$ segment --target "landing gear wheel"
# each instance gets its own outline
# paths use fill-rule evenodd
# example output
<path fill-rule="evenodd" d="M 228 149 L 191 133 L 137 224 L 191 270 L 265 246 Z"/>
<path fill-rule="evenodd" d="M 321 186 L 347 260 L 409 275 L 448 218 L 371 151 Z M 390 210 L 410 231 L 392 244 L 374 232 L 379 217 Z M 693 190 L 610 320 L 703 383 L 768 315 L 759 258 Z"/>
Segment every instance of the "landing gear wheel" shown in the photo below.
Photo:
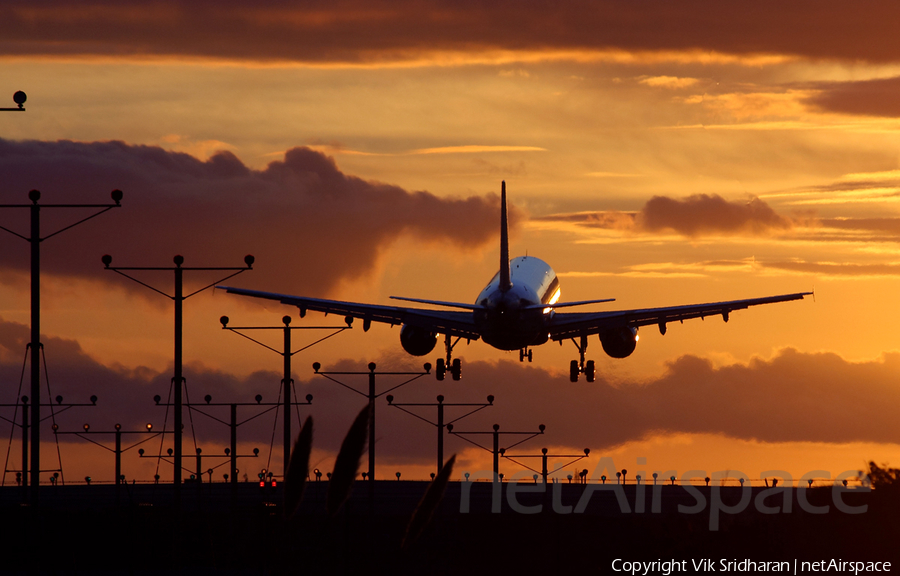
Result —
<path fill-rule="evenodd" d="M 441 358 L 436 361 L 435 376 L 438 381 L 443 381 L 445 377 L 446 369 L 446 365 L 444 359 Z"/>
<path fill-rule="evenodd" d="M 451 373 L 453 381 L 459 381 L 461 378 L 461 362 L 458 358 L 452 361 Z"/>
<path fill-rule="evenodd" d="M 595 363 L 592 359 L 586 362 L 584 371 L 587 382 L 594 382 L 595 378 Z"/>
<path fill-rule="evenodd" d="M 574 383 L 578 381 L 579 369 L 578 361 L 572 360 L 570 363 L 570 381 Z"/>

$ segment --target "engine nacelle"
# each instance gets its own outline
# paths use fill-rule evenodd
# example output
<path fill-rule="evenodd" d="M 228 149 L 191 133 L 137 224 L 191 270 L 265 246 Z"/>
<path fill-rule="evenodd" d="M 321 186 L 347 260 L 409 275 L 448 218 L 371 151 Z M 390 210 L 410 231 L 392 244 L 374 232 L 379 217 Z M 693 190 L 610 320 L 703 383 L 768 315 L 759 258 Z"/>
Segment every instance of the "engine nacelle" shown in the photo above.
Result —
<path fill-rule="evenodd" d="M 541 345 L 545 343 L 549 340 L 549 333 L 546 331 L 541 331 L 535 339 L 530 345 L 533 346 L 537 346 Z"/>
<path fill-rule="evenodd" d="M 436 333 L 417 327 L 404 324 L 401 328 L 400 335 L 400 339 L 402 346 L 407 353 L 416 356 L 423 356 L 429 353 L 435 348 L 437 340 Z"/>
<path fill-rule="evenodd" d="M 636 347 L 638 339 L 637 332 L 637 328 L 624 327 L 603 332 L 599 335 L 603 350 L 607 354 L 611 357 L 619 359 L 625 358 L 632 354 Z"/>

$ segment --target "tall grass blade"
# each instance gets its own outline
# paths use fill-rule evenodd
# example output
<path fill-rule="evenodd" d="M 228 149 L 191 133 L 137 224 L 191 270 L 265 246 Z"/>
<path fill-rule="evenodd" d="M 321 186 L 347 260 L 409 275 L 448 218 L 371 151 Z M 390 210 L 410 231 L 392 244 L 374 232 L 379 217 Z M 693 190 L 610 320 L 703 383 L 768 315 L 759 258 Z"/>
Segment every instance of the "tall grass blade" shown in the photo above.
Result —
<path fill-rule="evenodd" d="M 291 454 L 288 469 L 286 473 L 284 493 L 284 513 L 286 518 L 292 518 L 296 513 L 300 505 L 309 471 L 309 461 L 312 447 L 313 431 L 313 422 L 312 417 L 308 415 L 295 442 Z"/>
<path fill-rule="evenodd" d="M 335 515 L 349 496 L 365 449 L 368 436 L 368 427 L 370 416 L 371 407 L 367 404 L 360 412 L 349 429 L 337 456 L 328 488 L 326 500 L 326 508 L 329 515 Z"/>
<path fill-rule="evenodd" d="M 429 486 L 427 490 L 412 516 L 401 544 L 401 548 L 406 548 L 414 543 L 429 524 L 442 499 L 450 478 L 455 461 L 454 454 L 442 467 L 438 474 Z"/>

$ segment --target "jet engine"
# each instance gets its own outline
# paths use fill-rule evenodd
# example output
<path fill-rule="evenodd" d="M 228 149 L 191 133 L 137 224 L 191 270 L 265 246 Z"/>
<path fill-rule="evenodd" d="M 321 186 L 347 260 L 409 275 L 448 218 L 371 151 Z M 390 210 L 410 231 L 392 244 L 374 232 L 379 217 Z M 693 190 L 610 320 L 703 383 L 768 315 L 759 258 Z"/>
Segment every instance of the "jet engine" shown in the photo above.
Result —
<path fill-rule="evenodd" d="M 423 356 L 429 353 L 435 348 L 437 340 L 436 333 L 414 326 L 404 324 L 401 328 L 400 335 L 400 339 L 402 346 L 407 353 L 416 356 Z"/>
<path fill-rule="evenodd" d="M 530 345 L 533 346 L 537 346 L 541 345 L 545 343 L 549 340 L 549 333 L 545 331 L 541 331 L 535 339 Z"/>
<path fill-rule="evenodd" d="M 603 350 L 607 354 L 611 357 L 619 359 L 625 358 L 632 354 L 636 347 L 638 339 L 637 332 L 637 328 L 625 327 L 605 331 L 599 335 Z"/>

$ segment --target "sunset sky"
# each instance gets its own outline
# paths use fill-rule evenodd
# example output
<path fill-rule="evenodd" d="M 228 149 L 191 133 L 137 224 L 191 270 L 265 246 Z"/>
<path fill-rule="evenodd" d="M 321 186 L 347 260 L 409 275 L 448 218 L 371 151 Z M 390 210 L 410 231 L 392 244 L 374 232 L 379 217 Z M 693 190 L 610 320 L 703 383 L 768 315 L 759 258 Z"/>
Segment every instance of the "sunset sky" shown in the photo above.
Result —
<path fill-rule="evenodd" d="M 495 406 L 457 424 L 459 430 L 532 430 L 545 423 L 546 434 L 516 449 L 526 453 L 591 451 L 591 457 L 558 473 L 595 467 L 601 456 L 612 456 L 617 467 L 680 476 L 690 470 L 763 476 L 863 470 L 868 460 L 900 466 L 900 338 L 895 297 L 900 279 L 900 46 L 895 39 L 900 6 L 887 2 L 525 2 L 306 2 L 296 9 L 283 2 L 49 1 L 0 4 L 0 100 L 26 91 L 26 113 L 0 113 L 0 203 L 24 203 L 33 188 L 49 203 L 106 203 L 115 187 L 124 191 L 122 207 L 43 242 L 43 336 L 52 393 L 80 403 L 96 393 L 99 406 L 71 410 L 57 418 L 61 429 L 162 426 L 166 411 L 153 405 L 153 394 L 167 395 L 172 372 L 172 304 L 162 296 L 102 268 L 103 253 L 119 266 L 170 266 L 176 253 L 190 266 L 242 266 L 244 254 L 255 255 L 255 268 L 228 283 L 273 292 L 386 304 L 390 295 L 471 302 L 498 268 L 499 182 L 506 180 L 513 220 L 511 252 L 545 259 L 560 276 L 563 301 L 616 297 L 596 310 L 698 303 L 815 290 L 815 298 L 735 312 L 726 325 L 720 318 L 643 330 L 636 352 L 624 361 L 607 358 L 593 337 L 587 355 L 597 361 L 597 382 L 568 382 L 568 362 L 578 356 L 572 344 L 539 346 L 530 365 L 477 341 L 456 347 L 465 372 L 461 383 L 424 378 L 393 393 L 398 402 L 478 402 L 493 393 Z M 277 399 L 281 361 L 275 354 L 221 329 L 220 315 L 242 326 L 278 326 L 286 313 L 300 326 L 341 325 L 342 319 L 311 313 L 300 322 L 296 309 L 207 290 L 185 302 L 185 353 L 190 398 L 223 402 Z M 313 360 L 328 370 L 412 370 L 442 354 L 417 359 L 402 352 L 398 327 L 375 326 L 366 334 L 358 327 L 293 357 L 298 394 L 314 394 L 315 444 L 314 465 L 328 470 L 343 433 L 366 400 L 312 373 Z M 0 230 L 0 403 L 15 403 L 29 325 L 28 243 Z M 434 429 L 380 401 L 378 411 L 379 476 L 426 477 L 434 462 Z M 112 478 L 112 454 L 68 436 L 60 449 L 66 478 Z M 195 413 L 193 421 L 204 454 L 220 454 L 228 441 L 228 429 Z M 458 471 L 490 470 L 490 455 L 452 437 L 444 450 L 459 453 Z M 241 431 L 242 445 L 269 455 L 273 424 L 268 416 Z M 151 479 L 157 463 L 127 453 L 124 466 L 128 478 Z M 42 224 L 47 234 L 88 214 L 47 209 Z M 0 225 L 27 235 L 27 210 L 0 210 Z M 172 293 L 173 274 L 150 272 L 140 279 Z M 43 469 L 57 465 L 48 420 Z M 198 289 L 218 277 L 193 272 L 187 282 Z M 271 467 L 280 472 L 280 428 Z M 18 443 L 13 440 L 9 468 L 18 466 Z M 297 347 L 319 336 L 297 332 Z"/>

